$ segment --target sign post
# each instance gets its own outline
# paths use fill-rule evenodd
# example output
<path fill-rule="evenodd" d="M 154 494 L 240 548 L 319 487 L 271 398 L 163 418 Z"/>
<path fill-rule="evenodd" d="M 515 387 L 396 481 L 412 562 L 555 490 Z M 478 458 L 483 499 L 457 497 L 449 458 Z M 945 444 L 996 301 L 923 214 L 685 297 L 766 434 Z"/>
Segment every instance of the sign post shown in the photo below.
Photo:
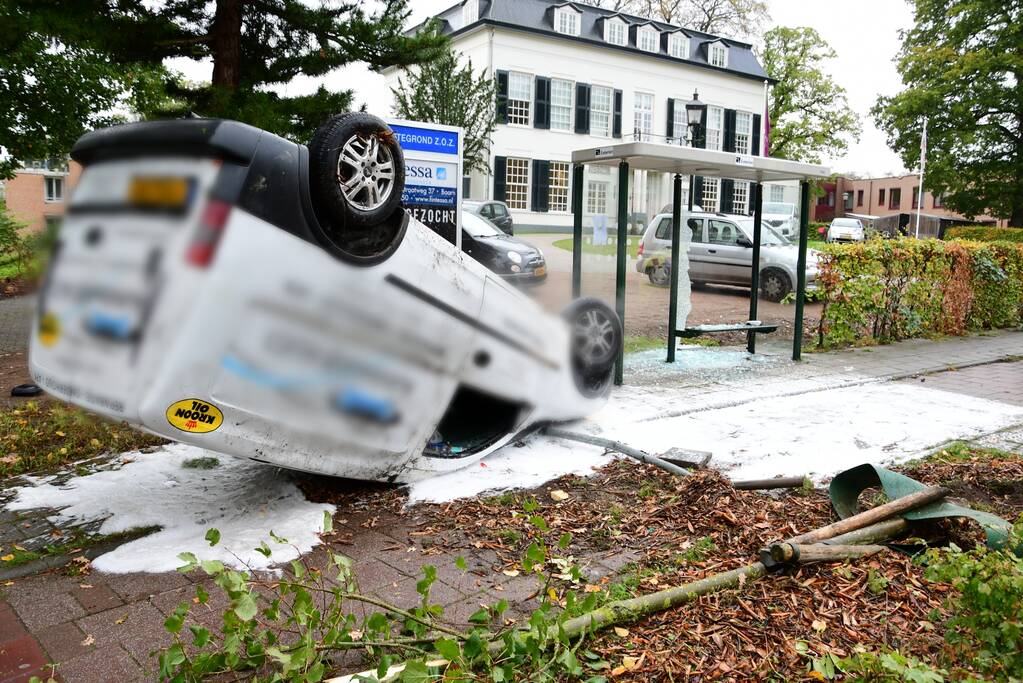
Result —
<path fill-rule="evenodd" d="M 387 122 L 394 132 L 403 152 L 405 163 L 405 183 L 402 201 L 411 216 L 427 226 L 461 249 L 461 225 L 463 132 L 461 128 L 439 124 L 392 119 Z"/>

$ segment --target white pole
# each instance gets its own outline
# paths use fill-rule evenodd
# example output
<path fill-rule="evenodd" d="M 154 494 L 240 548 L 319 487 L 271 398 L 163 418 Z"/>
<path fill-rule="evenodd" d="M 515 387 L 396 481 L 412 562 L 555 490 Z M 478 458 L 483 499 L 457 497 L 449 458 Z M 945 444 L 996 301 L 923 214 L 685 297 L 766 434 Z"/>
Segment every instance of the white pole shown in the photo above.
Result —
<path fill-rule="evenodd" d="M 769 111 L 769 81 L 764 79 L 764 112 L 761 123 L 760 139 L 761 149 L 756 151 L 758 155 L 768 156 L 766 150 L 768 150 L 767 131 Z"/>
<path fill-rule="evenodd" d="M 919 180 L 915 237 L 919 239 L 920 222 L 923 203 L 924 187 L 924 179 L 927 145 L 927 132 L 928 118 L 924 115 L 921 143 L 921 151 Z"/>

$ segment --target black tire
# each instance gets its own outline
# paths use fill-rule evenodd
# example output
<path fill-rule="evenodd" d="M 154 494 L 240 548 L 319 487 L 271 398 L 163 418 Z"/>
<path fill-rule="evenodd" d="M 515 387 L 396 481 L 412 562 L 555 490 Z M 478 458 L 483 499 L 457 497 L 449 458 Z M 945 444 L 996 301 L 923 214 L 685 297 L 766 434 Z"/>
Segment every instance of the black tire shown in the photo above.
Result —
<path fill-rule="evenodd" d="M 779 302 L 787 296 L 792 290 L 792 284 L 788 274 L 783 271 L 772 268 L 762 272 L 760 278 L 760 288 L 762 298 L 774 302 Z"/>
<path fill-rule="evenodd" d="M 583 298 L 572 301 L 561 314 L 571 327 L 571 357 L 573 377 L 577 387 L 583 395 L 594 397 L 604 394 L 610 387 L 613 369 L 623 343 L 623 332 L 621 322 L 616 312 L 602 301 L 592 298 Z M 593 343 L 598 337 L 603 341 Z"/>
<path fill-rule="evenodd" d="M 655 264 L 646 270 L 650 282 L 653 286 L 662 287 L 666 287 L 670 285 L 670 266 L 667 264 Z"/>
<path fill-rule="evenodd" d="M 349 112 L 334 116 L 318 128 L 309 144 L 310 162 L 310 191 L 317 210 L 326 216 L 330 224 L 348 230 L 370 229 L 388 220 L 400 205 L 404 184 L 405 167 L 402 151 L 392 131 L 381 119 L 364 112 Z"/>

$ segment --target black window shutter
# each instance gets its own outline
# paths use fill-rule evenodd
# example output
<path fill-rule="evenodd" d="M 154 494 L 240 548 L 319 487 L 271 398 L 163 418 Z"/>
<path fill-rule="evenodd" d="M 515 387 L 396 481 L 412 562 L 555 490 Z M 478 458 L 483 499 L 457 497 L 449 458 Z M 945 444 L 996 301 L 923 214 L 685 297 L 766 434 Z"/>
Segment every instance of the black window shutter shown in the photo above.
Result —
<path fill-rule="evenodd" d="M 694 205 L 703 206 L 703 176 L 696 176 L 694 179 Z"/>
<path fill-rule="evenodd" d="M 577 83 L 576 88 L 576 103 L 575 132 L 582 134 L 589 134 L 590 130 L 590 85 L 582 83 Z"/>
<path fill-rule="evenodd" d="M 721 213 L 732 213 L 734 205 L 734 180 L 730 179 L 721 179 L 720 184 L 720 190 L 719 205 Z"/>
<path fill-rule="evenodd" d="M 762 155 L 761 130 L 761 123 L 762 119 L 760 114 L 754 114 L 752 117 L 752 124 L 753 128 L 752 135 L 752 154 L 758 156 Z"/>
<path fill-rule="evenodd" d="M 707 111 L 704 111 L 703 118 L 701 124 L 692 128 L 693 134 L 692 147 L 699 148 L 706 148 L 706 137 Z M 696 194 L 695 196 L 699 199 L 700 195 Z"/>
<path fill-rule="evenodd" d="M 736 118 L 736 111 L 732 109 L 724 109 L 723 151 L 728 152 L 736 152 L 735 138 Z"/>
<path fill-rule="evenodd" d="M 550 111 L 551 79 L 537 76 L 535 80 L 536 84 L 536 91 L 534 111 L 534 127 L 540 129 L 550 129 Z"/>
<path fill-rule="evenodd" d="M 506 197 L 506 185 L 507 163 L 507 157 L 503 156 L 496 156 L 494 164 L 494 200 L 499 201 L 505 201 Z"/>
<path fill-rule="evenodd" d="M 612 132 L 614 138 L 622 138 L 622 118 L 623 96 L 623 90 L 615 90 L 613 97 L 613 121 Z"/>
<path fill-rule="evenodd" d="M 507 106 L 509 83 L 509 75 L 507 71 L 496 71 L 496 118 L 498 123 L 507 123 Z"/>
<path fill-rule="evenodd" d="M 676 136 L 674 129 L 674 122 L 675 102 L 675 98 L 667 98 L 667 118 L 666 137 L 668 138 L 667 142 L 671 142 Z"/>
<path fill-rule="evenodd" d="M 532 165 L 532 175 L 531 210 L 535 212 L 546 212 L 549 210 L 550 162 L 546 160 L 533 160 Z"/>

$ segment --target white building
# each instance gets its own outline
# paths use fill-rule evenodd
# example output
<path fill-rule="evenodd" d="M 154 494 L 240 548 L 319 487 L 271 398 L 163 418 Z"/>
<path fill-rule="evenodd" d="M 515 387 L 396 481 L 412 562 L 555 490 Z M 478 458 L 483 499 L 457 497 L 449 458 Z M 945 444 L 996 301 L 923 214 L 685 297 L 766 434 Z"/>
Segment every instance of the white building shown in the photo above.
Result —
<path fill-rule="evenodd" d="M 466 180 L 468 197 L 502 199 L 512 210 L 517 227 L 568 228 L 571 224 L 571 151 L 619 140 L 642 139 L 684 144 L 688 133 L 685 104 L 698 91 L 700 101 L 708 104 L 705 146 L 745 154 L 760 154 L 766 75 L 748 44 L 575 2 L 553 2 L 549 0 L 465 0 L 438 15 L 442 32 L 451 38 L 454 49 L 480 69 L 486 69 L 497 81 L 499 122 L 491 144 L 491 174 L 475 174 Z M 751 210 L 748 182 L 698 178 L 696 201 L 706 210 L 744 213 Z M 630 185 L 630 210 L 641 221 L 671 201 L 670 179 L 666 174 L 636 170 Z M 608 214 L 613 225 L 617 209 L 617 179 L 615 170 L 586 167 L 584 201 L 586 214 Z M 389 87 L 396 87 L 401 71 L 393 68 L 384 71 Z"/>

